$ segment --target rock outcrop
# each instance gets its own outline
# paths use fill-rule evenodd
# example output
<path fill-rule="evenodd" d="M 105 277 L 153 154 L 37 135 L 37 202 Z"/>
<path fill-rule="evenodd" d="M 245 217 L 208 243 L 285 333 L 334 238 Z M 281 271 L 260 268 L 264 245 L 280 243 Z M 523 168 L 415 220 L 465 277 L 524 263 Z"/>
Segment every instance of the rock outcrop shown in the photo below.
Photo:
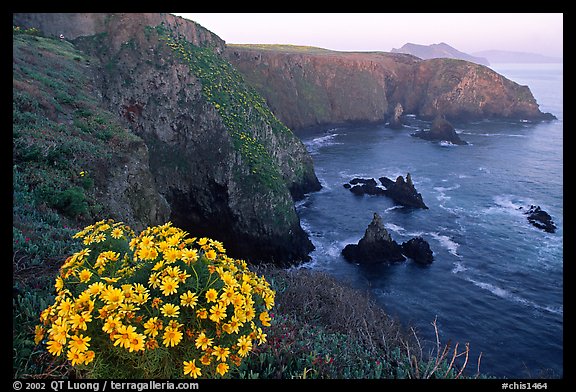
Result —
<path fill-rule="evenodd" d="M 443 116 L 437 116 L 432 123 L 430 131 L 420 130 L 410 135 L 420 138 L 431 141 L 435 141 L 440 142 L 445 141 L 457 145 L 467 145 L 468 143 L 459 137 L 451 123 L 446 120 Z"/>
<path fill-rule="evenodd" d="M 365 264 L 370 264 L 392 262 L 398 262 L 405 261 L 405 257 L 402 254 L 402 248 L 397 242 L 392 239 L 383 224 L 379 214 L 374 213 L 373 219 L 366 230 L 364 235 L 357 244 L 348 244 L 342 251 L 344 258 L 349 261 Z"/>
<path fill-rule="evenodd" d="M 415 237 L 401 244 L 403 253 L 406 257 L 410 258 L 414 261 L 419 264 L 427 265 L 432 263 L 434 259 L 432 251 L 427 241 L 426 241 L 421 237 Z"/>
<path fill-rule="evenodd" d="M 528 210 L 523 213 L 527 215 L 528 221 L 534 226 L 545 231 L 549 233 L 555 233 L 556 229 L 556 226 L 553 221 L 551 216 L 546 211 L 542 210 L 540 206 L 531 205 Z M 518 208 L 523 210 L 523 207 Z"/>
<path fill-rule="evenodd" d="M 404 110 L 402 106 L 399 102 L 395 107 L 392 116 L 388 125 L 391 129 L 402 129 L 404 125 L 403 123 L 402 116 Z"/>
<path fill-rule="evenodd" d="M 429 209 L 424 202 L 421 194 L 416 190 L 411 178 L 410 173 L 407 173 L 405 180 L 403 176 L 397 176 L 396 182 L 386 177 L 379 178 L 380 181 L 386 188 L 385 194 L 399 204 L 408 207 L 427 209 Z"/>
<path fill-rule="evenodd" d="M 419 264 L 427 265 L 433 263 L 433 254 L 428 243 L 421 237 L 415 237 L 399 245 L 395 240 L 393 240 L 383 224 L 382 219 L 378 213 L 374 213 L 373 219 L 367 228 L 364 235 L 357 244 L 349 244 L 342 250 L 342 254 L 347 261 L 363 264 L 374 264 L 400 262 L 405 261 L 407 257 Z"/>
<path fill-rule="evenodd" d="M 385 190 L 377 186 L 377 183 L 375 179 L 371 178 L 370 179 L 354 178 L 348 184 L 344 184 L 344 187 L 350 190 L 354 194 L 359 196 L 366 195 L 385 195 Z"/>
<path fill-rule="evenodd" d="M 50 35 L 63 36 L 102 66 L 97 69 L 96 86 L 102 93 L 103 105 L 116 115 L 130 130 L 144 141 L 149 155 L 149 169 L 156 189 L 170 207 L 169 219 L 176 225 L 196 236 L 207 236 L 223 242 L 232 257 L 248 259 L 253 262 L 267 261 L 285 265 L 307 260 L 313 245 L 302 228 L 294 207 L 294 200 L 311 191 L 317 190 L 321 187 L 314 173 L 312 160 L 301 141 L 271 113 L 265 102 L 221 56 L 225 44 L 220 38 L 193 22 L 168 14 L 13 14 L 14 24 L 24 28 L 35 27 Z"/>
<path fill-rule="evenodd" d="M 431 121 L 440 114 L 450 121 L 465 121 L 485 119 L 502 119 L 547 120 L 555 118 L 551 113 L 542 113 L 528 86 L 519 85 L 485 66 L 462 60 L 442 58 L 423 60 L 409 54 L 378 52 L 337 52 L 317 48 L 269 45 L 227 45 L 224 55 L 265 98 L 278 118 L 294 130 L 324 124 L 354 122 L 385 122 L 392 118 L 397 104 L 401 104 L 404 113 L 414 114 L 422 119 Z"/>

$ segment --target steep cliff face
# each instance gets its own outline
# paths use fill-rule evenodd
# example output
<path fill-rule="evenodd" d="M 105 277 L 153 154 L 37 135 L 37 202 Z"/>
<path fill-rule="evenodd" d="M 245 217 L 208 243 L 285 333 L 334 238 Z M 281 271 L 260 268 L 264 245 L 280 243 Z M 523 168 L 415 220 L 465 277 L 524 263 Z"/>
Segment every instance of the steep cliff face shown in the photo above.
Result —
<path fill-rule="evenodd" d="M 229 60 L 266 98 L 269 105 L 279 119 L 293 129 L 303 128 L 320 124 L 356 121 L 368 121 L 375 122 L 384 120 L 391 105 L 388 99 L 395 87 L 395 80 L 401 77 L 406 77 L 411 65 L 418 60 L 414 57 L 401 54 L 379 53 L 354 53 L 336 52 L 315 48 L 283 46 L 245 46 L 229 45 L 224 54 Z"/>
<path fill-rule="evenodd" d="M 431 59 L 417 63 L 413 72 L 413 78 L 399 81 L 399 87 L 394 98 L 402 102 L 406 112 L 414 113 L 425 119 L 433 119 L 439 114 L 443 114 L 447 119 L 456 120 L 470 120 L 498 118 L 541 120 L 554 118 L 550 114 L 542 113 L 528 86 L 522 86 L 506 78 L 487 67 L 466 61 L 453 59 Z"/>
<path fill-rule="evenodd" d="M 144 141 L 149 151 L 149 166 L 157 189 L 170 205 L 170 220 L 196 236 L 208 236 L 224 242 L 230 255 L 255 261 L 270 261 L 285 264 L 306 260 L 313 246 L 301 226 L 292 200 L 320 187 L 313 170 L 312 161 L 303 144 L 273 116 L 265 103 L 231 66 L 219 56 L 224 44 L 219 38 L 194 23 L 168 15 L 140 14 L 91 14 L 73 18 L 68 31 L 64 23 L 56 33 L 78 37 L 73 40 L 75 45 L 98 59 L 101 65 L 98 82 L 106 106 Z M 76 19 L 81 26 L 87 18 L 94 21 L 87 24 L 95 27 L 90 31 L 75 28 Z"/>
<path fill-rule="evenodd" d="M 312 48 L 267 45 L 229 45 L 224 53 L 229 60 L 265 97 L 277 116 L 292 128 L 303 128 L 319 124 L 361 121 L 370 122 L 385 121 L 391 117 L 397 104 L 401 103 L 405 113 L 415 114 L 425 119 L 431 119 L 440 114 L 451 120 L 472 120 L 490 118 L 526 119 L 533 120 L 549 119 L 554 117 L 541 112 L 528 87 L 518 85 L 484 66 L 461 60 L 447 59 L 422 60 L 407 54 L 377 52 L 356 53 L 331 51 Z"/>

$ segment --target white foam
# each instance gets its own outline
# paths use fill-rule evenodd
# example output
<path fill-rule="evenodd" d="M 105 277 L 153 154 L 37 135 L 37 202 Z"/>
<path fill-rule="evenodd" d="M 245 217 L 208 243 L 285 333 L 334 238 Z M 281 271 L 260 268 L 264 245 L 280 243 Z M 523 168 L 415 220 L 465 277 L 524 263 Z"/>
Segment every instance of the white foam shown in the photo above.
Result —
<path fill-rule="evenodd" d="M 457 249 L 458 251 L 459 244 L 454 241 L 449 237 L 445 235 L 442 235 L 436 232 L 432 232 L 434 233 L 430 233 L 431 236 L 439 242 L 440 242 L 441 246 L 448 250 L 451 254 L 457 257 L 461 258 L 462 256 L 458 254 Z"/>
<path fill-rule="evenodd" d="M 455 264 L 454 262 L 454 268 L 452 269 L 452 273 L 456 274 L 462 272 L 469 270 L 460 262 L 456 262 Z"/>
<path fill-rule="evenodd" d="M 513 302 L 519 303 L 523 305 L 531 307 L 538 310 L 545 311 L 556 314 L 563 314 L 563 307 L 555 307 L 547 305 L 546 306 L 542 306 L 535 303 L 519 296 L 507 290 L 492 284 L 484 282 L 480 282 L 470 278 L 465 279 L 478 287 L 482 289 L 486 290 L 499 297 Z"/>
<path fill-rule="evenodd" d="M 327 135 L 315 138 L 311 140 L 303 142 L 308 150 L 310 154 L 314 154 L 318 153 L 319 149 L 326 146 L 338 144 L 342 144 L 334 141 L 335 138 L 341 134 L 336 133 L 332 133 Z"/>
<path fill-rule="evenodd" d="M 387 230 L 390 230 L 395 232 L 399 234 L 403 234 L 406 232 L 405 228 L 402 227 L 394 224 L 392 223 L 385 223 L 384 225 Z"/>
<path fill-rule="evenodd" d="M 443 147 L 457 147 L 458 145 L 448 141 L 443 140 L 439 142 L 439 145 Z"/>

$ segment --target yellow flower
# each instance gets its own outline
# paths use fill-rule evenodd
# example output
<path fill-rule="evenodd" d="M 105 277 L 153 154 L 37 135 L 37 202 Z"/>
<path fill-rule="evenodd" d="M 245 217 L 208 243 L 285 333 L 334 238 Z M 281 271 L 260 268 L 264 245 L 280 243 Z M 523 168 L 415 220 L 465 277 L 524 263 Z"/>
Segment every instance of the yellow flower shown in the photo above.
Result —
<path fill-rule="evenodd" d="M 218 364 L 216 370 L 221 376 L 223 376 L 227 373 L 229 368 L 228 364 L 222 362 Z"/>
<path fill-rule="evenodd" d="M 129 352 L 138 351 L 143 351 L 144 349 L 144 342 L 145 338 L 142 334 L 135 333 L 131 335 L 130 340 Z"/>
<path fill-rule="evenodd" d="M 208 318 L 208 313 L 206 309 L 204 308 L 200 309 L 199 308 L 196 312 L 197 317 L 201 319 L 205 319 Z"/>
<path fill-rule="evenodd" d="M 101 282 L 93 282 L 88 288 L 88 292 L 92 295 L 96 295 L 100 293 L 101 293 L 101 291 L 105 289 L 105 285 Z"/>
<path fill-rule="evenodd" d="M 206 336 L 204 332 L 202 332 L 195 341 L 195 344 L 196 348 L 200 349 L 205 350 L 209 347 L 212 346 L 213 339 Z"/>
<path fill-rule="evenodd" d="M 102 300 L 103 300 L 109 304 L 114 304 L 118 305 L 123 302 L 124 298 L 124 294 L 122 290 L 118 288 L 116 288 L 112 286 L 107 286 L 104 290 L 101 295 Z"/>
<path fill-rule="evenodd" d="M 144 333 L 153 337 L 157 336 L 160 329 L 162 329 L 162 321 L 159 321 L 157 317 L 153 317 L 143 324 L 144 328 L 145 328 Z"/>
<path fill-rule="evenodd" d="M 140 246 L 143 247 L 149 247 L 153 245 L 154 243 L 154 238 L 150 236 L 143 236 L 140 241 Z"/>
<path fill-rule="evenodd" d="M 76 253 L 78 261 L 79 260 L 83 260 L 82 259 L 90 254 L 91 250 L 89 248 L 85 248 Z"/>
<path fill-rule="evenodd" d="M 274 299 L 275 301 L 274 295 L 268 294 L 263 297 L 265 304 L 266 309 L 269 310 L 274 306 Z"/>
<path fill-rule="evenodd" d="M 57 341 L 63 344 L 65 343 L 68 336 L 69 327 L 66 321 L 62 317 L 58 317 L 56 321 L 53 322 L 52 327 L 48 330 L 50 339 Z"/>
<path fill-rule="evenodd" d="M 149 286 L 153 288 L 157 288 L 160 284 L 160 280 L 158 271 L 153 273 L 151 273 L 149 278 L 148 281 Z"/>
<path fill-rule="evenodd" d="M 217 291 L 214 289 L 209 289 L 206 293 L 205 295 L 208 303 L 215 302 L 216 302 L 218 295 Z"/>
<path fill-rule="evenodd" d="M 70 350 L 76 350 L 80 352 L 88 351 L 87 350 L 90 345 L 88 342 L 92 339 L 88 336 L 84 337 L 82 334 L 79 336 L 75 335 L 71 336 L 71 339 L 68 344 Z"/>
<path fill-rule="evenodd" d="M 181 251 L 177 249 L 171 248 L 169 248 L 164 254 L 164 258 L 167 262 L 172 263 L 174 262 L 181 257 Z"/>
<path fill-rule="evenodd" d="M 103 331 L 110 334 L 114 334 L 117 330 L 122 324 L 120 320 L 117 318 L 110 316 L 108 316 L 102 328 Z"/>
<path fill-rule="evenodd" d="M 245 357 L 250 351 L 252 348 L 252 343 L 251 339 L 247 336 L 242 336 L 238 339 L 237 343 L 238 349 L 238 353 L 241 357 Z"/>
<path fill-rule="evenodd" d="M 192 308 L 196 306 L 198 298 L 195 293 L 190 292 L 192 291 L 187 291 L 187 292 L 181 295 L 180 297 L 182 306 L 188 306 Z"/>
<path fill-rule="evenodd" d="M 215 260 L 217 256 L 217 253 L 212 249 L 209 250 L 205 252 L 205 257 L 210 260 Z"/>
<path fill-rule="evenodd" d="M 185 361 L 183 362 L 184 366 L 183 370 L 185 375 L 189 374 L 191 377 L 196 378 L 200 376 L 201 376 L 201 369 L 195 365 L 195 359 L 191 361 Z"/>
<path fill-rule="evenodd" d="M 164 316 L 167 317 L 178 317 L 179 315 L 179 311 L 180 307 L 178 305 L 174 305 L 170 303 L 167 303 L 161 307 L 161 311 Z"/>
<path fill-rule="evenodd" d="M 187 262 L 195 262 L 198 258 L 197 251 L 194 249 L 184 249 L 182 252 L 182 259 Z"/>
<path fill-rule="evenodd" d="M 114 283 L 116 282 L 121 278 L 119 277 L 112 278 L 108 277 L 101 277 L 101 279 L 102 279 L 108 283 Z"/>
<path fill-rule="evenodd" d="M 180 331 L 169 326 L 165 330 L 163 337 L 163 343 L 166 347 L 170 346 L 173 347 L 178 344 L 181 340 L 183 335 Z"/>
<path fill-rule="evenodd" d="M 92 321 L 92 315 L 88 312 L 83 312 L 79 314 L 77 313 L 72 315 L 71 318 L 71 328 L 75 330 L 76 329 L 86 330 L 87 328 L 87 324 L 85 323 Z"/>
<path fill-rule="evenodd" d="M 57 307 L 58 312 L 58 316 L 65 317 L 71 312 L 73 305 L 73 304 L 67 297 L 66 299 L 62 300 L 58 306 Z"/>
<path fill-rule="evenodd" d="M 165 297 L 166 296 L 176 293 L 179 286 L 179 284 L 176 280 L 169 276 L 167 276 L 162 279 L 162 283 L 160 285 L 160 289 Z"/>
<path fill-rule="evenodd" d="M 47 342 L 48 351 L 53 355 L 57 356 L 61 355 L 64 346 L 63 345 L 60 341 L 51 340 Z"/>
<path fill-rule="evenodd" d="M 266 340 L 267 334 L 263 333 L 262 329 L 259 326 L 257 329 L 257 334 L 256 338 L 258 339 L 258 344 L 262 344 L 266 342 Z"/>
<path fill-rule="evenodd" d="M 92 271 L 91 273 L 88 269 L 84 269 L 79 273 L 78 277 L 82 283 L 85 283 L 89 281 L 92 275 Z"/>
<path fill-rule="evenodd" d="M 216 323 L 218 323 L 223 319 L 226 317 L 226 306 L 220 303 L 216 304 L 210 308 L 210 314 L 209 318 Z"/>
<path fill-rule="evenodd" d="M 229 348 L 225 347 L 215 346 L 213 347 L 214 351 L 213 350 L 212 355 L 216 356 L 217 360 L 222 361 L 220 362 L 225 362 L 230 353 L 230 352 Z"/>
<path fill-rule="evenodd" d="M 116 239 L 120 239 L 123 235 L 123 233 L 122 229 L 118 228 L 114 228 L 111 234 L 112 238 Z"/>
<path fill-rule="evenodd" d="M 37 344 L 41 342 L 44 337 L 46 331 L 45 330 L 42 326 L 37 325 L 36 327 L 35 325 L 35 340 L 34 338 L 35 344 Z"/>
<path fill-rule="evenodd" d="M 268 326 L 272 325 L 270 323 L 271 319 L 268 313 L 269 312 L 262 312 L 259 317 L 260 321 L 261 321 L 263 326 Z"/>
<path fill-rule="evenodd" d="M 85 354 L 84 353 L 77 350 L 69 350 L 67 355 L 67 359 L 71 361 L 72 365 L 74 366 L 77 364 L 81 364 L 85 362 L 86 358 Z"/>
<path fill-rule="evenodd" d="M 64 282 L 62 278 L 58 277 L 56 278 L 55 287 L 57 291 L 58 292 L 62 290 L 64 286 Z"/>
<path fill-rule="evenodd" d="M 226 288 L 220 296 L 220 300 L 225 304 L 227 305 L 233 302 L 234 299 L 237 294 L 236 293 L 234 289 L 234 288 L 230 286 Z"/>
<path fill-rule="evenodd" d="M 204 354 L 200 359 L 201 363 L 206 366 L 210 365 L 211 361 L 212 361 L 212 357 L 208 354 Z"/>
<path fill-rule="evenodd" d="M 114 336 L 115 341 L 114 346 L 120 345 L 121 347 L 128 348 L 130 347 L 132 338 L 135 333 L 135 327 L 130 325 L 129 326 L 121 325 L 117 328 L 117 332 Z"/>
<path fill-rule="evenodd" d="M 84 364 L 86 365 L 93 361 L 95 357 L 95 352 L 91 350 L 84 352 L 85 356 Z"/>
<path fill-rule="evenodd" d="M 227 328 L 227 332 L 230 334 L 239 332 L 239 328 L 244 324 L 240 322 L 236 316 L 232 316 L 229 322 L 226 324 Z"/>

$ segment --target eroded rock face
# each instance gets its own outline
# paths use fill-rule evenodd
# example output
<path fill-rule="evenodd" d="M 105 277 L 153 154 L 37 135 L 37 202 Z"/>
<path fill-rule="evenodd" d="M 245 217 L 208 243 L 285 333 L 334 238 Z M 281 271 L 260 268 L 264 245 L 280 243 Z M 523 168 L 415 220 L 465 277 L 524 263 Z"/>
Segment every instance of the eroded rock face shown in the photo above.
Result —
<path fill-rule="evenodd" d="M 437 59 L 423 60 L 408 54 L 377 52 L 337 52 L 320 49 L 270 45 L 251 46 L 231 45 L 226 47 L 224 54 L 229 60 L 265 98 L 276 115 L 292 129 L 304 128 L 318 125 L 351 122 L 383 122 L 394 118 L 395 109 L 399 103 L 405 113 L 412 113 L 425 120 L 432 120 L 439 115 L 443 115 L 449 120 L 467 121 L 494 118 L 541 120 L 554 119 L 553 115 L 541 112 L 529 88 L 511 81 L 485 66 L 462 60 L 448 59 Z"/>

